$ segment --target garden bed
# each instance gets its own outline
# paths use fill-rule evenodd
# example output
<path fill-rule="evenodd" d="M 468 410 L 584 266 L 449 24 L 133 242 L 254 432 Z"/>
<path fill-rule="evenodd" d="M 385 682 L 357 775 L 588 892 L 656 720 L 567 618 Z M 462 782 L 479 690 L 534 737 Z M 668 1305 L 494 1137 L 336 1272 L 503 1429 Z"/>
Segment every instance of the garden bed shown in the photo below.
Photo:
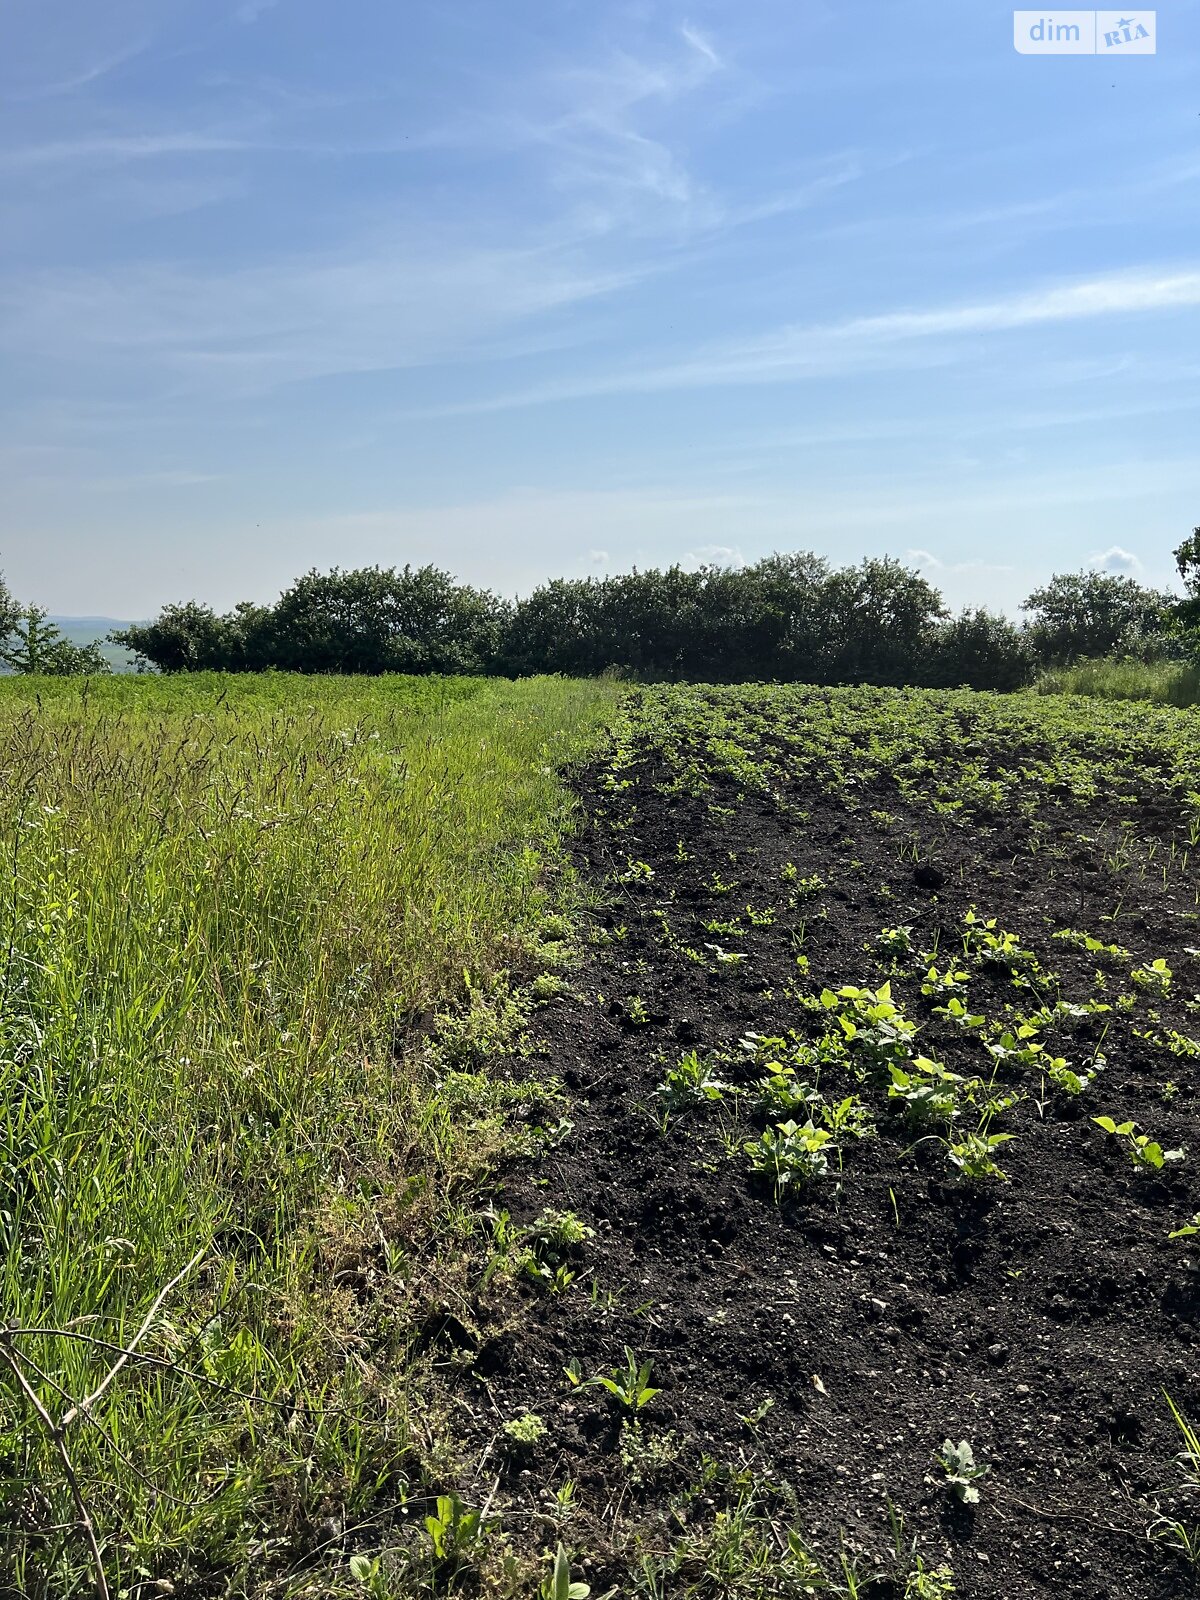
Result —
<path fill-rule="evenodd" d="M 1198 1240 L 1181 1231 L 1200 1207 L 1200 1142 L 1196 1138 L 1200 947 L 1194 871 L 1196 736 L 1185 716 L 953 694 L 688 689 L 642 693 L 611 762 L 582 776 L 577 868 L 598 893 L 585 963 L 538 1020 L 540 1072 L 562 1079 L 571 1122 L 537 1166 L 508 1172 L 492 1203 L 493 1262 L 473 1315 L 487 1331 L 459 1383 L 488 1442 L 479 1481 L 524 1543 L 564 1544 L 594 1593 L 800 1595 L 830 1586 L 850 1595 L 1173 1600 L 1193 1584 L 1181 1533 L 1199 1519 L 1172 1410 L 1200 1418 L 1195 1356 Z M 656 1393 L 638 1408 L 591 1379 L 625 1390 L 626 1347 Z M 942 1454 L 968 1443 L 981 1476 Z"/>

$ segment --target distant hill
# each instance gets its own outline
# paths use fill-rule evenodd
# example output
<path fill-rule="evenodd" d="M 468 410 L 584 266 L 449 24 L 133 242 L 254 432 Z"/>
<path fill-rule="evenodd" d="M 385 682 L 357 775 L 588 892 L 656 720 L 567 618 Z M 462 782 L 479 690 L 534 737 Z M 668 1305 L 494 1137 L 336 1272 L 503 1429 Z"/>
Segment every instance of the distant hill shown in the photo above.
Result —
<path fill-rule="evenodd" d="M 72 642 L 80 646 L 97 642 L 115 672 L 133 671 L 133 662 L 128 653 L 118 646 L 106 642 L 106 635 L 113 630 L 123 629 L 132 625 L 129 621 L 99 616 L 52 616 L 46 619 L 58 628 Z"/>

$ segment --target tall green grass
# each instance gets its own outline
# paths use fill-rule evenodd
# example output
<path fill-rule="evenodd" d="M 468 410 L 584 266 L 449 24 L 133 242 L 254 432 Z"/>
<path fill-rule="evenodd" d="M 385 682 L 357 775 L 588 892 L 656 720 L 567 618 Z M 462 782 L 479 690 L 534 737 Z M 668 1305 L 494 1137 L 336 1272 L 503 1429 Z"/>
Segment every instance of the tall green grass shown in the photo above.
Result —
<path fill-rule="evenodd" d="M 1150 663 L 1106 658 L 1081 661 L 1070 667 L 1048 670 L 1039 677 L 1034 687 L 1037 693 L 1066 693 L 1121 700 L 1144 700 L 1181 707 L 1192 706 L 1200 702 L 1200 668 L 1193 663 L 1167 661 Z"/>
<path fill-rule="evenodd" d="M 13 1331 L 0 1340 L 0 1576 L 15 1594 L 66 1596 L 98 1585 L 79 1502 L 92 1520 L 111 1592 L 166 1593 L 221 1577 L 222 1593 L 251 1593 L 300 1554 L 420 1480 L 441 1447 L 423 1395 L 417 1336 L 425 1305 L 454 1287 L 454 1187 L 484 1168 L 499 1139 L 498 1090 L 487 1073 L 438 1078 L 422 1042 L 431 1015 L 455 1008 L 478 1012 L 501 974 L 532 970 L 539 927 L 563 894 L 557 844 L 572 811 L 559 771 L 595 742 L 617 692 L 609 686 L 547 679 L 522 682 L 202 678 L 0 683 L 0 1318 Z M 157 1312 L 136 1357 L 60 1435 L 56 1424 L 100 1384 L 166 1285 L 195 1260 Z"/>

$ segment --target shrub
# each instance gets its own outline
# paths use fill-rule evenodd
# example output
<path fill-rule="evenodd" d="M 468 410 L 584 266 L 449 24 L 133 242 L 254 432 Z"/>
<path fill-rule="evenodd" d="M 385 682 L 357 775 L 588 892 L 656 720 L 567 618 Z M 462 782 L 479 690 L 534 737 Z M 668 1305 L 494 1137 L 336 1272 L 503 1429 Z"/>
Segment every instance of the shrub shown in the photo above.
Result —
<path fill-rule="evenodd" d="M 978 689 L 1011 690 L 1023 687 L 1033 676 L 1035 657 L 1028 635 L 1007 619 L 981 608 L 974 610 L 964 609 L 958 617 L 940 626 L 928 636 L 923 682 L 929 687 L 950 687 L 967 686 Z"/>
<path fill-rule="evenodd" d="M 1172 610 L 1175 596 L 1148 588 L 1125 575 L 1083 570 L 1077 573 L 1054 575 L 1048 584 L 1030 594 L 1022 608 L 1028 620 L 1028 637 L 1038 659 L 1046 666 L 1063 666 L 1082 658 L 1131 653 L 1143 658 L 1169 653 L 1173 647 Z"/>

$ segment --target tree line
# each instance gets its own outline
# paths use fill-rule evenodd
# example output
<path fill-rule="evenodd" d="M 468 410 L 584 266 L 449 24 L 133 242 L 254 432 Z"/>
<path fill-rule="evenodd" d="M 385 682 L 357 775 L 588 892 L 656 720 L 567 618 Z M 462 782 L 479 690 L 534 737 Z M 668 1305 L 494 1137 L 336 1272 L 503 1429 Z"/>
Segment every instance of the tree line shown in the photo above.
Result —
<path fill-rule="evenodd" d="M 730 682 L 756 680 L 1020 688 L 1042 668 L 1110 654 L 1150 659 L 1189 655 L 1200 626 L 1200 534 L 1200 528 L 1175 552 L 1187 599 L 1144 586 L 1128 576 L 1092 571 L 1057 575 L 1025 600 L 1022 624 L 977 607 L 951 616 L 938 589 L 917 571 L 887 557 L 838 568 L 812 553 L 777 554 L 742 568 L 650 569 L 612 577 L 551 580 L 515 602 L 463 583 L 435 566 L 312 571 L 299 578 L 271 605 L 241 604 L 223 615 L 196 601 L 166 606 L 155 620 L 114 632 L 109 639 L 132 652 L 140 667 L 169 673 L 202 670 L 250 672 L 593 675 L 612 670 L 643 678 Z M 82 672 L 108 670 L 98 647 L 73 645 L 52 629 L 39 609 L 16 607 L 0 579 L 0 662 L 17 671 Z"/>

